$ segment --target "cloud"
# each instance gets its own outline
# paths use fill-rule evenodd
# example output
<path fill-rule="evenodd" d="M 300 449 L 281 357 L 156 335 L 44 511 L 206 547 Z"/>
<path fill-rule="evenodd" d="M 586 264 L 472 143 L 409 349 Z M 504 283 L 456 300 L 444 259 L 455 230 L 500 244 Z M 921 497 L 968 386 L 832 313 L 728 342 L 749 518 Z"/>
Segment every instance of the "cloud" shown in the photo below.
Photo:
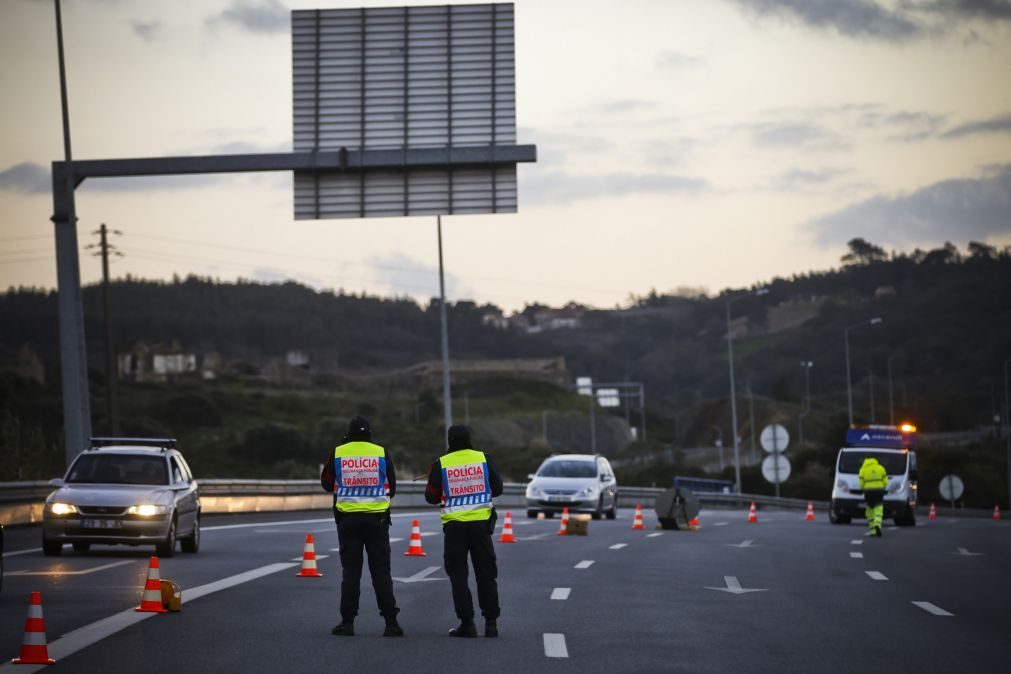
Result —
<path fill-rule="evenodd" d="M 664 50 L 659 53 L 656 60 L 656 64 L 660 67 L 667 68 L 680 68 L 700 66 L 706 63 L 703 58 L 679 52 L 668 50 Z"/>
<path fill-rule="evenodd" d="M 438 267 L 424 263 L 401 253 L 393 253 L 389 255 L 370 257 L 367 262 L 377 283 L 385 286 L 392 292 L 398 294 L 406 293 L 430 298 L 439 296 Z M 450 301 L 474 294 L 458 277 L 448 271 L 444 271 L 447 300 Z M 447 265 L 452 265 L 452 260 L 447 260 Z"/>
<path fill-rule="evenodd" d="M 807 191 L 824 186 L 838 178 L 851 172 L 847 169 L 831 167 L 816 169 L 809 169 L 795 168 L 782 173 L 775 177 L 770 184 L 771 189 L 785 191 Z"/>
<path fill-rule="evenodd" d="M 49 170 L 34 162 L 22 162 L 0 172 L 0 191 L 14 192 L 24 194 L 36 194 L 49 193 L 51 189 L 51 175 Z"/>
<path fill-rule="evenodd" d="M 818 29 L 831 29 L 848 37 L 902 41 L 920 36 L 926 28 L 900 11 L 893 11 L 871 0 L 731 0 L 756 17 L 773 17 L 789 23 L 796 23 Z"/>
<path fill-rule="evenodd" d="M 825 127 L 809 122 L 791 121 L 766 122 L 749 125 L 753 140 L 756 144 L 767 147 L 797 147 L 823 150 L 846 149 L 850 146 L 843 138 L 833 131 Z"/>
<path fill-rule="evenodd" d="M 222 24 L 229 25 L 244 29 L 254 33 L 269 34 L 289 31 L 290 25 L 290 11 L 278 0 L 234 0 L 231 5 L 219 14 L 208 19 L 206 23 L 212 29 Z"/>
<path fill-rule="evenodd" d="M 157 39 L 160 35 L 162 31 L 162 23 L 156 20 L 147 22 L 138 20 L 133 20 L 131 24 L 132 31 L 145 42 L 150 43 Z"/>
<path fill-rule="evenodd" d="M 979 20 L 988 21 L 1011 20 L 1011 1 L 1007 0 L 935 0 L 931 2 L 925 2 L 915 3 L 904 0 L 903 7 L 914 12 L 929 12 L 938 14 L 947 19 L 962 20 Z"/>
<path fill-rule="evenodd" d="M 909 194 L 880 195 L 809 222 L 819 243 L 836 244 L 858 237 L 898 246 L 927 244 L 955 239 L 984 241 L 992 236 L 1011 234 L 1011 163 L 990 167 L 978 178 L 949 179 L 923 187 Z"/>
<path fill-rule="evenodd" d="M 1001 116 L 988 119 L 965 123 L 957 126 L 941 134 L 942 138 L 948 139 L 961 138 L 967 136 L 979 134 L 1011 133 L 1011 112 Z"/>
<path fill-rule="evenodd" d="M 947 119 L 947 115 L 930 113 L 918 111 L 900 111 L 894 112 L 870 111 L 861 115 L 857 121 L 857 126 L 861 128 L 882 129 L 889 131 L 886 140 L 909 142 L 922 140 L 935 136 Z"/>
<path fill-rule="evenodd" d="M 703 179 L 656 173 L 637 174 L 629 173 L 617 173 L 601 175 L 576 175 L 560 172 L 540 173 L 524 183 L 522 198 L 533 203 L 568 203 L 605 196 L 621 196 L 629 194 L 682 194 L 693 195 L 709 191 L 712 187 Z"/>
<path fill-rule="evenodd" d="M 621 114 L 652 109 L 656 107 L 656 102 L 638 99 L 619 99 L 600 104 L 592 108 L 592 112 L 607 114 Z"/>

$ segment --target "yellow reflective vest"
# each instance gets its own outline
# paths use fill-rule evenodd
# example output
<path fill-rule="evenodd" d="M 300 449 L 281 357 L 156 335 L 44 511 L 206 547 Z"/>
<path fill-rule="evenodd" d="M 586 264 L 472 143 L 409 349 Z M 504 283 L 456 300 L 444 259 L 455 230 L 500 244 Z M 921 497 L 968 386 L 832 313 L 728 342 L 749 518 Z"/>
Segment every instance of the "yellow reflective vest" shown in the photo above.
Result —
<path fill-rule="evenodd" d="M 385 449 L 370 442 L 354 441 L 338 446 L 335 450 L 334 459 L 335 489 L 335 507 L 341 512 L 373 512 L 380 513 L 390 509 L 386 471 Z"/>
<path fill-rule="evenodd" d="M 888 480 L 886 472 L 883 466 L 874 457 L 869 457 L 863 461 L 858 477 L 861 489 L 867 490 L 886 489 Z"/>
<path fill-rule="evenodd" d="M 484 453 L 472 449 L 456 450 L 439 458 L 442 480 L 442 495 L 441 519 L 444 524 L 451 521 L 481 521 L 490 519 L 492 510 L 492 500 L 487 461 Z"/>

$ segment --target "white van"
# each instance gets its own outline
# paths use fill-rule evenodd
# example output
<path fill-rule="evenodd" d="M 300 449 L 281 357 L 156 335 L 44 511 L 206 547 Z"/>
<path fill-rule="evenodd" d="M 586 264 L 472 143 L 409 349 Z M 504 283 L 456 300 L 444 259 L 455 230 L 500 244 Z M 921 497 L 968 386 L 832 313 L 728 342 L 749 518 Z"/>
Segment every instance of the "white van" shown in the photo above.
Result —
<path fill-rule="evenodd" d="M 866 504 L 859 482 L 858 474 L 864 460 L 869 457 L 875 458 L 884 467 L 889 479 L 884 500 L 884 516 L 893 518 L 897 526 L 915 526 L 917 501 L 917 465 L 915 452 L 905 448 L 869 447 L 858 446 L 841 448 L 837 458 L 834 484 L 831 497 L 830 519 L 833 524 L 848 524 L 853 517 L 864 518 Z"/>

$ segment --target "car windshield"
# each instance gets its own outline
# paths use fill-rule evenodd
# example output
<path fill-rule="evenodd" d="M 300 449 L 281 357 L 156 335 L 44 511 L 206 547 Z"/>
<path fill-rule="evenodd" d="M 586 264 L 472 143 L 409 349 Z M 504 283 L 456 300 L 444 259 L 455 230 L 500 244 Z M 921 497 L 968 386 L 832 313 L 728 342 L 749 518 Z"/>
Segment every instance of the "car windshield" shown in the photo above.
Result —
<path fill-rule="evenodd" d="M 140 485 L 168 485 L 168 473 L 165 459 L 161 457 L 119 454 L 101 454 L 95 453 L 80 456 L 73 466 L 66 481 L 70 483 L 133 484 Z"/>
<path fill-rule="evenodd" d="M 596 477 L 597 473 L 596 465 L 593 461 L 573 460 L 556 460 L 543 464 L 536 475 L 540 477 L 584 478 Z"/>
<path fill-rule="evenodd" d="M 902 475 L 906 472 L 907 454 L 901 453 L 870 451 L 852 451 L 848 450 L 842 452 L 839 461 L 838 472 L 849 474 L 858 474 L 865 459 L 869 457 L 875 458 L 885 469 L 887 475 Z"/>

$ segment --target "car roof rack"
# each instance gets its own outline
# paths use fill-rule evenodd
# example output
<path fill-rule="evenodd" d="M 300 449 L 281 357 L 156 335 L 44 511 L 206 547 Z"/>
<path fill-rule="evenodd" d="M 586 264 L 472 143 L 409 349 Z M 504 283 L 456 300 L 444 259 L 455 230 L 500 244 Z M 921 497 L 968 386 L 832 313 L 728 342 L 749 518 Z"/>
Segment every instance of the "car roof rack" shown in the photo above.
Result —
<path fill-rule="evenodd" d="M 175 448 L 176 442 L 176 438 L 146 438 L 124 437 L 91 437 L 89 451 L 111 446 L 139 446 L 159 448 L 163 451 Z"/>

